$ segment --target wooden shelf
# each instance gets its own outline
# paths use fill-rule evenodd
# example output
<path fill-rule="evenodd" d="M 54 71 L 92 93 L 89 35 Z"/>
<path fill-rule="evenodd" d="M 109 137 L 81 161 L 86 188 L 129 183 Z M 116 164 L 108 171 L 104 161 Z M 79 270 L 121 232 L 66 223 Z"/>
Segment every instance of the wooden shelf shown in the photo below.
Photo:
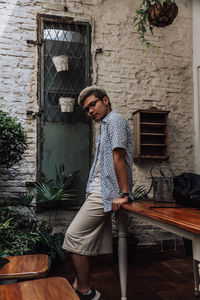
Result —
<path fill-rule="evenodd" d="M 166 134 L 164 133 L 154 133 L 150 132 L 152 133 L 141 133 L 141 135 L 145 135 L 154 136 L 166 136 Z"/>
<path fill-rule="evenodd" d="M 151 122 L 153 123 L 147 122 L 141 122 L 141 125 L 156 126 L 164 126 L 167 124 L 165 123 L 159 123 Z"/>
<path fill-rule="evenodd" d="M 151 159 L 153 158 L 164 159 L 168 159 L 168 115 L 169 111 L 153 110 L 138 110 L 133 113 L 134 131 L 134 158 L 140 159 L 147 158 Z"/>
<path fill-rule="evenodd" d="M 168 145 L 164 144 L 141 144 L 141 146 L 146 146 L 159 147 L 165 147 Z"/>
<path fill-rule="evenodd" d="M 141 155 L 137 157 L 133 157 L 136 159 L 167 159 L 170 157 L 167 155 L 165 156 L 161 155 Z"/>

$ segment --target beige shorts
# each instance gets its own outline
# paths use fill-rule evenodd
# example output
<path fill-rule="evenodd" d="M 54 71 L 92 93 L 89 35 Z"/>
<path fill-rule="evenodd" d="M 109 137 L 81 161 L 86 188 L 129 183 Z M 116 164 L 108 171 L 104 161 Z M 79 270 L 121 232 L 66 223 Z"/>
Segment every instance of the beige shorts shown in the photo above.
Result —
<path fill-rule="evenodd" d="M 73 253 L 90 256 L 101 254 L 105 254 L 112 253 L 112 234 L 111 213 L 106 213 L 104 212 L 102 200 L 101 196 L 94 194 L 90 194 L 87 199 L 82 206 L 70 225 L 66 233 L 63 245 L 63 249 Z"/>

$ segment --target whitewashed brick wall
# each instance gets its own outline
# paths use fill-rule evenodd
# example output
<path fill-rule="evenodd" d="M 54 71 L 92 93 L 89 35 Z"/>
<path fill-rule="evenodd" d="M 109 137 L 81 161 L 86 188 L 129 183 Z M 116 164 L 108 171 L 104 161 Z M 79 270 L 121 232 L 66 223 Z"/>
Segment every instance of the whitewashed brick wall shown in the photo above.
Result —
<path fill-rule="evenodd" d="M 106 87 L 111 100 L 112 107 L 124 116 L 132 128 L 132 112 L 138 109 L 147 109 L 155 105 L 158 109 L 170 110 L 169 119 L 169 160 L 163 164 L 167 164 L 178 174 L 184 171 L 194 172 L 194 139 L 193 110 L 192 45 L 192 0 L 176 0 L 179 9 L 179 13 L 173 24 L 167 27 L 154 30 L 154 36 L 150 37 L 159 51 L 158 54 L 154 49 L 145 54 L 139 41 L 138 36 L 133 25 L 134 11 L 138 0 L 58 0 L 54 1 L 36 0 L 0 0 L 0 10 L 1 14 L 0 27 L 0 100 L 7 110 L 11 109 L 13 115 L 17 116 L 27 130 L 29 146 L 23 160 L 8 170 L 0 168 L 0 186 L 1 196 L 12 196 L 14 192 L 26 191 L 25 181 L 36 181 L 36 120 L 26 116 L 26 110 L 37 110 L 37 51 L 36 46 L 28 45 L 26 40 L 35 40 L 37 27 L 36 22 L 36 13 L 73 17 L 77 20 L 88 20 L 92 26 L 93 83 Z M 143 161 L 133 166 L 133 177 L 136 184 L 150 185 L 150 179 L 149 170 L 152 164 L 160 163 L 155 161 Z M 95 55 L 95 49 L 102 48 L 103 52 Z"/>

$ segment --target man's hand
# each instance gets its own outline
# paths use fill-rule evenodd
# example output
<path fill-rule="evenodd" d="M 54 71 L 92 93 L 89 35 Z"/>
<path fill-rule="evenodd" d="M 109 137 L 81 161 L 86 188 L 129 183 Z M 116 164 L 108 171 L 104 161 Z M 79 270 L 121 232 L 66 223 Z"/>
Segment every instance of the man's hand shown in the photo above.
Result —
<path fill-rule="evenodd" d="M 128 195 L 127 197 L 121 198 L 117 198 L 112 201 L 112 210 L 114 211 L 118 211 L 120 209 L 121 205 L 128 202 Z"/>

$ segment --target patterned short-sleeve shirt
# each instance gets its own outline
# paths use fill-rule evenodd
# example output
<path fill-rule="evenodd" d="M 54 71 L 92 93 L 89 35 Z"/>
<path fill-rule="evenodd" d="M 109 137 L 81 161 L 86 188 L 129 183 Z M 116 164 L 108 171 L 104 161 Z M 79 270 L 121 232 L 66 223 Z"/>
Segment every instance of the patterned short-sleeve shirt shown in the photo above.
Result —
<path fill-rule="evenodd" d="M 90 184 L 93 180 L 95 175 L 95 171 L 98 157 L 100 157 L 100 167 L 101 187 L 104 210 L 106 212 L 111 210 L 112 201 L 120 196 L 120 190 L 114 166 L 113 153 L 114 148 L 124 148 L 126 151 L 126 159 L 128 175 L 128 188 L 130 193 L 132 189 L 132 158 L 133 154 L 132 133 L 130 128 L 126 120 L 119 114 L 115 111 L 111 111 L 101 122 L 100 132 L 97 137 L 96 144 L 96 152 L 93 164 L 90 173 L 86 191 L 86 196 L 89 189 Z"/>

